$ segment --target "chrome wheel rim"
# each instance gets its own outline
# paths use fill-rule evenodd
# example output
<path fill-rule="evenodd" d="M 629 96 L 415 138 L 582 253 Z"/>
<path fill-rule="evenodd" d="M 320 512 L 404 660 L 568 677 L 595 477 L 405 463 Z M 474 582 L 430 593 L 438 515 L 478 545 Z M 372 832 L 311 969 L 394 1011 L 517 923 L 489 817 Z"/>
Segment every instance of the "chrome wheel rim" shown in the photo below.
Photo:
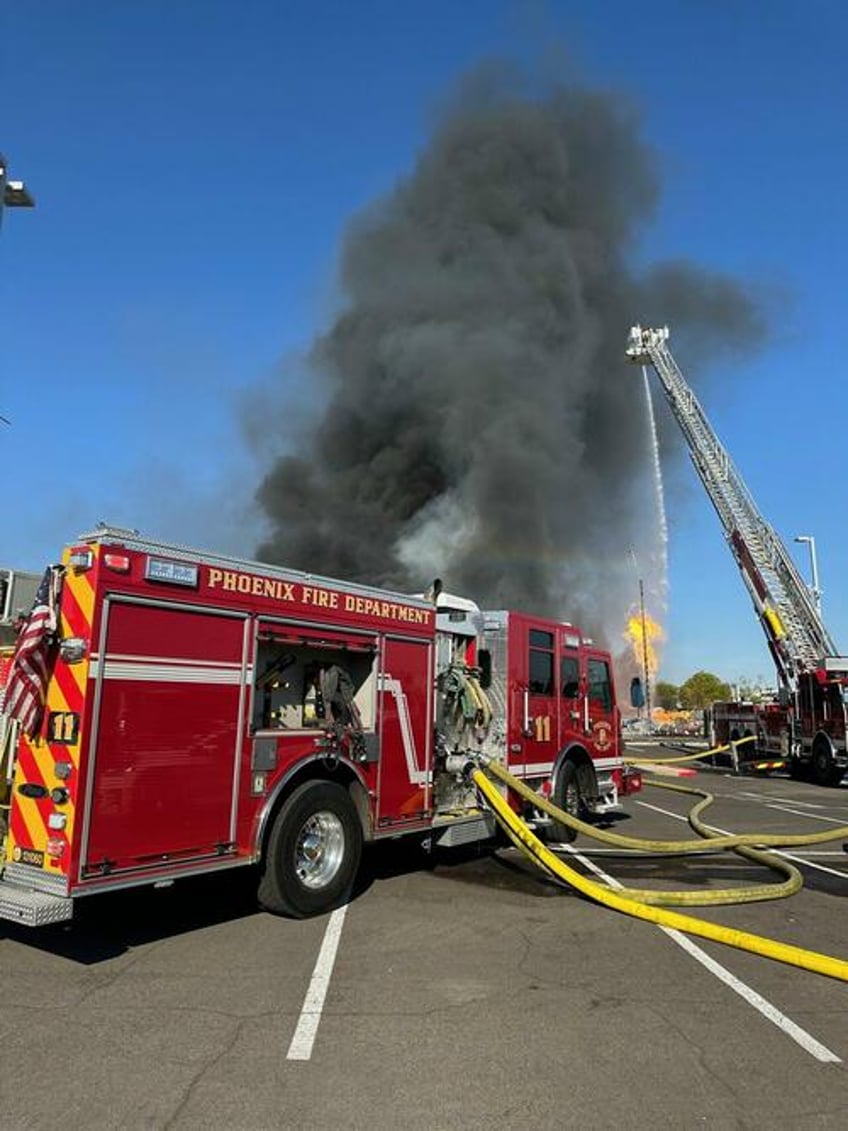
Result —
<path fill-rule="evenodd" d="M 334 812 L 322 811 L 314 814 L 305 822 L 298 836 L 295 848 L 295 870 L 300 881 L 306 889 L 317 890 L 324 888 L 331 882 L 338 872 L 344 856 L 344 830 L 341 820 Z"/>

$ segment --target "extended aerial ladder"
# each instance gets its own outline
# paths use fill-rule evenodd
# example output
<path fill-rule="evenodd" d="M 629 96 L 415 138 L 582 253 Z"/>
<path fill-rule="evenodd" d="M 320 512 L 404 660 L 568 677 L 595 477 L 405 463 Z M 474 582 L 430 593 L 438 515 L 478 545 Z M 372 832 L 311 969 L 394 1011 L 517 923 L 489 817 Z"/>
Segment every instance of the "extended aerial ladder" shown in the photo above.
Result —
<path fill-rule="evenodd" d="M 683 376 L 668 347 L 669 328 L 645 328 L 637 324 L 631 328 L 626 354 L 631 363 L 653 366 L 670 407 L 684 435 L 692 461 L 717 512 L 727 540 L 745 582 L 766 635 L 781 685 L 792 695 L 797 691 L 800 674 L 832 667 L 826 661 L 835 655 L 836 648 L 820 617 L 811 594 L 775 530 L 762 517 L 735 466 L 710 425 L 699 402 Z M 839 666 L 846 668 L 844 657 Z"/>

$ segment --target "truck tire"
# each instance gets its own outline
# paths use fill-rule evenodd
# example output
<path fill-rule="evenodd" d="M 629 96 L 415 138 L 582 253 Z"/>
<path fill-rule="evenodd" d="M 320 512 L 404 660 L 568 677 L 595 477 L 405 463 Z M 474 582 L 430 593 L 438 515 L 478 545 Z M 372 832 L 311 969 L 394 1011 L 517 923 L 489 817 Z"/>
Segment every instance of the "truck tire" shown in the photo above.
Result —
<path fill-rule="evenodd" d="M 344 903 L 349 898 L 359 867 L 362 849 L 362 831 L 360 821 L 348 791 L 336 782 L 310 781 L 297 788 L 279 810 L 269 837 L 258 894 L 260 903 L 269 911 L 295 918 L 303 918 L 324 913 Z"/>
<path fill-rule="evenodd" d="M 818 739 L 814 742 L 812 754 L 812 766 L 813 778 L 816 783 L 823 786 L 836 786 L 840 783 L 844 771 L 834 765 L 832 752 L 829 742 L 823 739 Z"/>
<path fill-rule="evenodd" d="M 558 779 L 555 795 L 553 799 L 555 804 L 570 815 L 581 819 L 585 817 L 584 808 L 581 796 L 577 765 L 571 760 L 565 762 Z M 557 821 L 553 821 L 550 831 L 550 839 L 552 843 L 572 843 L 576 838 L 577 832 L 569 826 Z"/>

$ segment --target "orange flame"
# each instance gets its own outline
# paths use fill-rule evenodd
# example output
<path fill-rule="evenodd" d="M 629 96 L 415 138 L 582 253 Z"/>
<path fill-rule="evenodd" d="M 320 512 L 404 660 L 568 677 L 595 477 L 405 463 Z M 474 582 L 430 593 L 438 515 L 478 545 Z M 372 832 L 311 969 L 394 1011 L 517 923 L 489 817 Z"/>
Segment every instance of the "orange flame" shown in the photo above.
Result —
<path fill-rule="evenodd" d="M 635 611 L 629 616 L 626 629 L 622 636 L 630 643 L 634 658 L 641 670 L 646 661 L 649 675 L 653 678 L 658 670 L 658 660 L 656 646 L 665 639 L 664 631 L 658 623 L 647 614 L 642 615 L 639 611 Z"/>

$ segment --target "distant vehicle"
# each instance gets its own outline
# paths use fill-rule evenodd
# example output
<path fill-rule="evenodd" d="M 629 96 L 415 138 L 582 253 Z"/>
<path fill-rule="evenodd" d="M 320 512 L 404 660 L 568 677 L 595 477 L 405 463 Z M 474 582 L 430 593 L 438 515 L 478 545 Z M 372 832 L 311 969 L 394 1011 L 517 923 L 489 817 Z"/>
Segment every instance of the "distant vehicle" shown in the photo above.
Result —
<path fill-rule="evenodd" d="M 35 573 L 0 567 L 0 646 L 13 644 L 15 635 L 14 630 L 15 621 L 21 615 L 25 615 L 31 607 L 42 575 Z"/>

